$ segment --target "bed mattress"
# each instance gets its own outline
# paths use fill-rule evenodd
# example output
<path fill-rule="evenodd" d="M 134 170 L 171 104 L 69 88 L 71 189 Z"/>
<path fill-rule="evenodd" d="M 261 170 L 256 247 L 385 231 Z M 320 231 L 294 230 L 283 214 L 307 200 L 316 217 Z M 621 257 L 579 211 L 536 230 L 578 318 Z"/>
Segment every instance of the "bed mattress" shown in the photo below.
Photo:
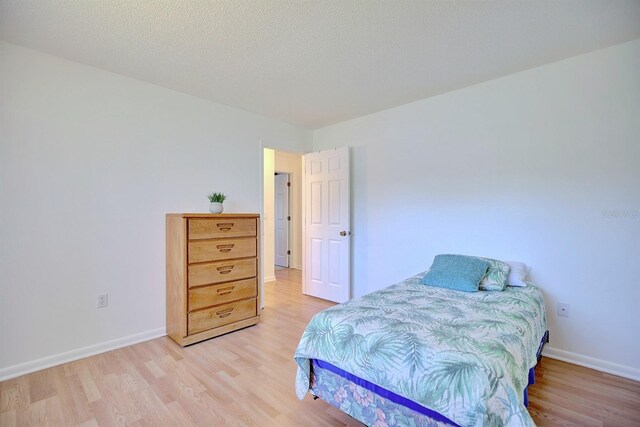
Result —
<path fill-rule="evenodd" d="M 420 285 L 421 273 L 400 283 L 318 313 L 307 326 L 295 355 L 298 366 L 296 390 L 301 399 L 311 387 L 311 364 L 313 359 L 326 362 L 338 369 L 377 386 L 441 415 L 453 425 L 534 425 L 525 407 L 524 393 L 530 378 L 529 371 L 536 365 L 538 352 L 546 333 L 546 316 L 541 290 L 532 284 L 523 288 L 509 288 L 502 292 L 486 292 L 466 293 Z"/>

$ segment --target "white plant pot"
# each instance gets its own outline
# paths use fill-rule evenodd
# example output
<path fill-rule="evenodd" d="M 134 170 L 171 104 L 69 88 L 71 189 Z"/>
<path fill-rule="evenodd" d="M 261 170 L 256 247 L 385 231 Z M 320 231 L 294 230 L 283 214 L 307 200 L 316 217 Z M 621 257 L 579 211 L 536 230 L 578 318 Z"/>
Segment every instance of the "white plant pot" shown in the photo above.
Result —
<path fill-rule="evenodd" d="M 211 202 L 210 205 L 209 209 L 211 213 L 216 214 L 222 213 L 224 209 L 223 208 L 223 203 L 215 202 Z"/>

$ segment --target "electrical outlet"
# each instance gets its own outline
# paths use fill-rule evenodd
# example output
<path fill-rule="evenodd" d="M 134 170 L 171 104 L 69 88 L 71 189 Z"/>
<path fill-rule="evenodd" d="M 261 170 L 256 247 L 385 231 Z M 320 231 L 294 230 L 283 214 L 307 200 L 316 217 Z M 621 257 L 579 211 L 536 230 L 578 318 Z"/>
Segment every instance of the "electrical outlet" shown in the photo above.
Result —
<path fill-rule="evenodd" d="M 97 303 L 97 307 L 100 308 L 104 308 L 108 307 L 108 293 L 103 294 L 99 295 L 98 296 Z"/>
<path fill-rule="evenodd" d="M 570 305 L 565 303 L 558 303 L 557 310 L 557 312 L 558 316 L 567 317 L 569 317 L 569 313 Z"/>

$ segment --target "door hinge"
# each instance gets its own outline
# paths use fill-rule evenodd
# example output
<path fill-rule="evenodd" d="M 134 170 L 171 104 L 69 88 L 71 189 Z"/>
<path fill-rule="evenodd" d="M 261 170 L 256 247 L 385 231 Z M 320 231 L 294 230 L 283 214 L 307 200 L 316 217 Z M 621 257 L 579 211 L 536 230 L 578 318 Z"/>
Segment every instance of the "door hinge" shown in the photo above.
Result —
<path fill-rule="evenodd" d="M 290 187 L 291 185 L 291 183 L 289 182 L 287 182 L 287 187 Z"/>
<path fill-rule="evenodd" d="M 291 251 L 289 250 L 287 250 L 287 255 L 290 255 L 291 253 Z"/>
<path fill-rule="evenodd" d="M 291 217 L 289 215 L 287 218 L 288 221 L 291 221 Z"/>

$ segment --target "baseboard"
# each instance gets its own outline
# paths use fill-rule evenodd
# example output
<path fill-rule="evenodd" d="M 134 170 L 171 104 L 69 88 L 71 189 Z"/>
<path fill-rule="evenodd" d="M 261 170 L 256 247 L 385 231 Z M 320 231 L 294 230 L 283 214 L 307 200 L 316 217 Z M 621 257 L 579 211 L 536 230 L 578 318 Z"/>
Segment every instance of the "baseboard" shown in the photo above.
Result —
<path fill-rule="evenodd" d="M 295 266 L 290 267 L 297 270 L 302 270 L 302 266 L 301 265 L 297 265 Z"/>
<path fill-rule="evenodd" d="M 578 354 L 555 348 L 546 345 L 542 353 L 543 356 L 582 366 L 603 372 L 615 375 L 637 381 L 640 381 L 640 369 L 614 363 L 591 357 Z"/>
<path fill-rule="evenodd" d="M 3 381 L 44 369 L 109 351 L 161 337 L 166 335 L 166 328 L 160 328 L 88 346 L 69 351 L 0 369 L 0 381 Z"/>
<path fill-rule="evenodd" d="M 276 281 L 276 277 L 274 276 L 267 276 L 269 277 L 265 277 L 264 282 L 266 283 Z"/>

